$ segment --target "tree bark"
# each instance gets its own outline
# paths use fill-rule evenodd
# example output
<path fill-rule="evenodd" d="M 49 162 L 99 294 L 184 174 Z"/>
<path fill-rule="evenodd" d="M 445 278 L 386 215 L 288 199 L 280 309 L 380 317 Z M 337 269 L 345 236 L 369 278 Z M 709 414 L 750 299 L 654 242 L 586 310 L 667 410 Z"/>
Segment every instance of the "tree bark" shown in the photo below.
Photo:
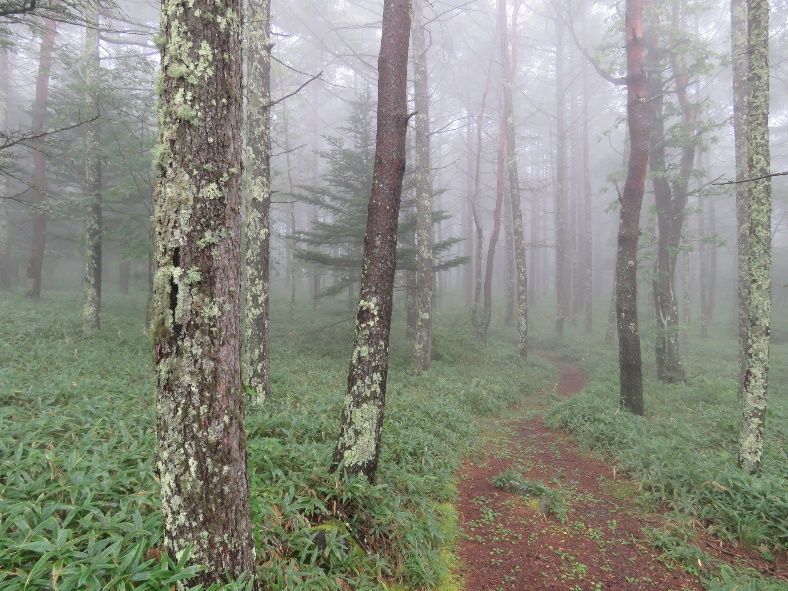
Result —
<path fill-rule="evenodd" d="M 415 126 L 416 226 L 415 242 L 416 252 L 416 287 L 417 309 L 415 339 L 412 365 L 417 372 L 425 371 L 430 368 L 432 349 L 432 312 L 434 275 L 433 266 L 432 203 L 432 192 L 430 160 L 430 138 L 428 70 L 427 49 L 425 38 L 425 27 L 423 13 L 423 0 L 414 0 L 412 29 L 414 74 Z"/>
<path fill-rule="evenodd" d="M 644 47 L 643 11 L 647 0 L 627 0 L 625 23 L 627 66 L 627 117 L 631 146 L 625 185 L 621 200 L 620 219 L 616 265 L 616 307 L 619 350 L 620 386 L 620 399 L 622 407 L 638 415 L 644 415 L 641 348 L 638 320 L 637 293 L 638 244 L 640 233 L 640 216 L 649 157 L 649 140 L 650 130 L 646 83 L 647 79 L 643 61 Z"/>
<path fill-rule="evenodd" d="M 364 261 L 357 312 L 354 345 L 348 378 L 348 387 L 340 423 L 340 436 L 333 454 L 332 468 L 337 469 L 341 465 L 346 474 L 363 475 L 370 481 L 374 481 L 380 454 L 380 439 L 383 420 L 388 369 L 388 348 L 393 300 L 393 287 L 396 268 L 396 240 L 403 178 L 406 160 L 407 104 L 407 71 L 410 25 L 410 0 L 384 0 L 383 27 L 379 61 L 376 153 L 364 246 Z"/>
<path fill-rule="evenodd" d="M 152 320 L 157 382 L 157 447 L 156 468 L 160 480 L 166 549 L 174 561 L 191 545 L 189 563 L 207 567 L 189 580 L 189 585 L 222 583 L 240 577 L 253 578 L 255 570 L 247 472 L 243 396 L 240 369 L 240 223 L 242 151 L 242 103 L 241 0 L 196 0 L 187 7 L 178 0 L 163 0 L 161 14 L 161 88 L 159 119 L 158 182 L 155 195 L 156 268 Z M 236 15 L 226 20 L 204 18 L 201 14 Z"/>
<path fill-rule="evenodd" d="M 27 269 L 27 296 L 32 299 L 39 299 L 41 294 L 43 261 L 46 241 L 46 215 L 41 206 L 46 197 L 47 187 L 46 162 L 44 153 L 39 150 L 33 150 L 33 170 L 30 201 L 33 205 L 31 248 Z M 38 71 L 36 81 L 36 95 L 30 132 L 34 136 L 43 133 L 47 115 L 50 73 L 53 60 L 53 51 L 56 34 L 56 22 L 47 19 L 40 49 Z"/>
<path fill-rule="evenodd" d="M 509 40 L 507 35 L 506 0 L 498 0 L 501 58 L 504 75 L 503 83 L 504 113 L 506 120 L 506 143 L 507 157 L 506 164 L 508 172 L 514 253 L 515 257 L 515 282 L 517 301 L 517 320 L 519 343 L 519 355 L 522 360 L 527 359 L 528 345 L 528 299 L 526 257 L 517 155 L 516 148 L 516 135 L 512 91 L 516 69 L 517 25 L 520 4 L 519 0 L 515 0 L 512 14 L 511 37 L 512 58 L 510 64 L 509 53 Z"/>
<path fill-rule="evenodd" d="M 733 125 L 735 148 L 736 178 L 739 182 L 735 185 L 737 220 L 737 301 L 741 303 L 746 302 L 748 287 L 745 282 L 745 275 L 740 271 L 746 267 L 747 212 L 747 184 L 742 182 L 747 176 L 748 168 L 747 143 L 748 139 L 746 125 L 748 89 L 747 85 L 749 65 L 748 30 L 748 0 L 731 0 L 731 48 L 733 95 Z M 746 337 L 745 331 L 747 322 L 745 310 L 742 305 L 737 305 L 739 352 L 744 352 Z M 745 372 L 744 357 L 739 354 L 739 394 L 743 393 L 743 383 Z"/>
<path fill-rule="evenodd" d="M 83 285 L 84 294 L 83 317 L 83 334 L 92 335 L 100 330 L 101 322 L 102 264 L 102 236 L 103 232 L 102 213 L 102 197 L 101 193 L 102 171 L 98 120 L 87 124 L 85 139 L 85 167 L 83 184 L 85 192 L 89 199 L 89 210 L 86 228 L 86 236 L 85 271 Z M 88 10 L 85 32 L 85 79 L 87 90 L 85 100 L 87 112 L 96 116 L 100 116 L 100 86 L 99 23 L 99 16 L 97 0 L 91 0 Z"/>
<path fill-rule="evenodd" d="M 770 173 L 769 118 L 770 94 L 769 49 L 769 0 L 748 0 L 748 35 L 749 45 L 748 90 L 746 107 L 747 153 L 747 179 L 759 179 L 747 183 L 744 229 L 745 238 L 743 267 L 739 271 L 739 276 L 747 286 L 745 300 L 739 302 L 743 324 L 740 329 L 743 338 L 742 363 L 744 372 L 741 388 L 743 407 L 739 452 L 739 466 L 750 475 L 760 471 L 763 458 L 763 439 L 767 400 L 769 361 L 771 307 L 771 211 L 771 179 L 766 176 Z"/>
<path fill-rule="evenodd" d="M 271 172 L 270 165 L 271 143 L 270 131 L 271 71 L 270 0 L 248 0 L 248 18 L 246 24 L 246 41 L 247 63 L 245 124 L 247 144 L 244 183 L 244 299 L 242 376 L 244 387 L 251 391 L 256 402 L 262 402 L 271 392 L 269 341 L 270 241 Z"/>
<path fill-rule="evenodd" d="M 584 65 L 582 78 L 583 88 L 583 106 L 582 110 L 583 128 L 583 184 L 584 204 L 583 237 L 584 292 L 584 311 L 586 332 L 591 333 L 593 325 L 593 233 L 592 215 L 593 197 L 592 192 L 590 166 L 589 108 L 590 96 L 588 82 L 588 68 Z"/>

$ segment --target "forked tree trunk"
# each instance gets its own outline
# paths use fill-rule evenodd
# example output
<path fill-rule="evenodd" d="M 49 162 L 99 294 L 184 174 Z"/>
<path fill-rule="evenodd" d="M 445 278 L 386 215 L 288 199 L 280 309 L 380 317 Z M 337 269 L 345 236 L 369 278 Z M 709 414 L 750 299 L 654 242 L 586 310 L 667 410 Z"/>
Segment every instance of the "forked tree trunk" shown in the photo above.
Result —
<path fill-rule="evenodd" d="M 156 269 L 152 317 L 157 383 L 157 442 L 156 470 L 160 479 L 166 550 L 175 561 L 191 546 L 189 564 L 206 566 L 187 583 L 206 587 L 240 577 L 253 578 L 255 570 L 244 427 L 244 401 L 240 370 L 241 187 L 242 153 L 242 60 L 240 23 L 202 18 L 198 14 L 242 14 L 242 0 L 196 0 L 185 7 L 179 2 L 165 0 L 162 5 L 161 88 L 159 119 L 158 183 L 155 196 Z"/>
<path fill-rule="evenodd" d="M 620 387 L 620 399 L 622 407 L 638 415 L 644 415 L 641 348 L 638 320 L 637 293 L 638 246 L 640 231 L 640 216 L 649 157 L 649 117 L 646 88 L 646 74 L 643 61 L 644 51 L 643 13 L 646 0 L 627 0 L 625 23 L 627 66 L 627 117 L 631 146 L 624 189 L 621 200 L 620 219 L 616 265 L 616 307 L 619 349 Z"/>
<path fill-rule="evenodd" d="M 417 372 L 429 369 L 432 354 L 433 288 L 434 281 L 432 221 L 432 192 L 430 160 L 430 137 L 428 69 L 427 50 L 423 12 L 423 0 L 414 0 L 412 29 L 414 74 L 415 124 L 416 225 L 415 239 L 416 255 L 416 326 L 412 365 Z"/>
<path fill-rule="evenodd" d="M 378 465 L 388 369 L 388 348 L 393 300 L 393 287 L 396 268 L 396 243 L 402 184 L 406 161 L 407 101 L 407 71 L 410 25 L 410 0 L 384 0 L 383 27 L 379 61 L 376 153 L 364 246 L 364 261 L 356 319 L 354 346 L 348 378 L 348 387 L 340 422 L 340 435 L 333 454 L 332 468 L 337 469 L 341 465 L 346 474 L 362 475 L 373 482 Z"/>
<path fill-rule="evenodd" d="M 85 167 L 83 184 L 85 192 L 89 199 L 89 208 L 86 231 L 85 271 L 83 285 L 84 294 L 83 317 L 83 334 L 92 335 L 99 331 L 101 322 L 102 266 L 102 236 L 103 232 L 102 215 L 102 197 L 101 193 L 102 171 L 100 151 L 99 124 L 98 120 L 88 124 L 85 137 Z M 85 29 L 85 78 L 87 89 L 85 100 L 87 113 L 96 116 L 100 115 L 100 65 L 98 29 L 99 17 L 97 0 L 91 0 L 88 9 L 87 25 Z"/>
<path fill-rule="evenodd" d="M 27 269 L 27 296 L 32 299 L 39 299 L 41 294 L 43 264 L 46 240 L 46 214 L 41 206 L 46 197 L 47 189 L 46 160 L 42 150 L 33 150 L 33 170 L 30 201 L 34 206 L 32 217 L 31 248 Z M 35 136 L 43 133 L 46 122 L 50 72 L 53 59 L 53 51 L 56 34 L 56 23 L 47 19 L 40 48 L 38 71 L 36 81 L 36 94 L 31 126 L 31 135 Z"/>
<path fill-rule="evenodd" d="M 510 64 L 509 53 L 509 41 L 507 37 L 506 0 L 498 0 L 500 36 L 500 48 L 504 77 L 503 83 L 504 113 L 507 124 L 507 158 L 506 162 L 508 173 L 512 222 L 512 229 L 515 260 L 515 272 L 514 277 L 517 300 L 517 321 L 519 341 L 519 354 L 521 359 L 526 360 L 528 349 L 528 299 L 525 243 L 521 202 L 517 154 L 516 149 L 516 131 L 514 117 L 512 90 L 516 70 L 517 24 L 520 2 L 515 0 L 512 14 L 511 43 L 512 58 Z"/>
<path fill-rule="evenodd" d="M 249 389 L 256 402 L 262 402 L 271 392 L 269 349 L 270 225 L 271 188 L 270 184 L 271 124 L 270 102 L 271 96 L 271 71 L 270 0 L 248 0 L 248 17 L 246 23 L 246 39 L 247 63 L 245 124 L 247 141 L 244 186 L 244 292 L 242 376 L 244 387 Z"/>
<path fill-rule="evenodd" d="M 743 267 L 739 269 L 739 275 L 747 287 L 745 300 L 739 302 L 743 321 L 740 331 L 742 335 L 743 378 L 741 388 L 743 407 L 739 451 L 739 465 L 746 473 L 753 474 L 761 470 L 763 458 L 763 440 L 767 401 L 769 361 L 771 307 L 771 216 L 772 208 L 771 199 L 769 114 L 770 98 L 769 47 L 769 0 L 748 0 L 748 26 L 749 56 L 746 128 L 747 132 L 747 179 L 755 179 L 746 183 L 747 188 L 744 224 L 745 242 Z"/>

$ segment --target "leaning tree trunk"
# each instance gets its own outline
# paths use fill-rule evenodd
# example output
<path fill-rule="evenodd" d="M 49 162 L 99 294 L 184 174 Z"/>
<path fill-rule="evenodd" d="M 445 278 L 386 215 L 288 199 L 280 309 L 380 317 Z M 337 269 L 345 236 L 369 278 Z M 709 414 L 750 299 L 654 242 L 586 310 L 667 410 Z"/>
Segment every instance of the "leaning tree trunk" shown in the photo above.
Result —
<path fill-rule="evenodd" d="M 425 37 L 425 25 L 423 21 L 423 0 L 414 0 L 412 29 L 413 49 L 415 118 L 416 228 L 415 236 L 416 258 L 416 271 L 415 275 L 417 306 L 415 338 L 413 357 L 413 366 L 416 371 L 425 371 L 430 367 L 432 348 L 432 309 L 434 274 L 433 265 L 432 208 L 432 187 L 430 177 L 430 134 L 427 48 Z"/>
<path fill-rule="evenodd" d="M 271 67 L 270 0 L 248 0 L 248 18 L 246 24 L 246 40 L 247 62 L 245 125 L 247 141 L 244 185 L 244 299 L 242 376 L 244 387 L 253 393 L 256 402 L 262 402 L 271 390 L 269 351 L 270 206 L 271 202 L 270 169 L 271 137 L 270 90 Z"/>
<path fill-rule="evenodd" d="M 567 224 L 567 169 L 565 94 L 566 89 L 564 55 L 564 25 L 556 18 L 556 75 L 555 79 L 556 105 L 556 126 L 555 205 L 555 254 L 556 258 L 555 273 L 556 299 L 556 332 L 559 337 L 563 337 L 566 318 L 569 312 L 569 289 L 571 269 L 567 251 L 569 240 Z"/>
<path fill-rule="evenodd" d="M 754 179 L 747 182 L 745 227 L 744 264 L 738 274 L 747 287 L 745 300 L 739 302 L 743 324 L 740 328 L 743 338 L 742 362 L 744 373 L 741 388 L 743 407 L 739 452 L 739 466 L 746 472 L 752 474 L 761 471 L 764 442 L 763 438 L 767 399 L 769 360 L 771 306 L 771 194 L 769 130 L 770 83 L 769 66 L 769 0 L 748 0 L 748 28 L 749 50 L 748 85 L 746 128 L 747 132 L 747 179 Z"/>
<path fill-rule="evenodd" d="M 32 299 L 39 299 L 41 294 L 43 261 L 44 257 L 46 236 L 46 216 L 42 204 L 45 199 L 47 190 L 46 160 L 43 150 L 33 150 L 33 170 L 30 202 L 34 206 L 32 223 L 30 256 L 27 268 L 27 296 Z M 36 94 L 31 126 L 31 136 L 43 134 L 46 120 L 50 72 L 53 59 L 53 51 L 56 34 L 56 23 L 47 19 L 41 44 L 36 82 Z"/>
<path fill-rule="evenodd" d="M 11 277 L 10 242 L 10 223 L 6 199 L 0 199 L 0 289 L 10 289 L 12 284 Z M 8 115 L 9 107 L 9 56 L 10 50 L 5 47 L 0 47 L 0 129 L 9 130 L 9 119 Z M 0 195 L 5 195 L 7 183 L 5 175 L 0 175 Z"/>
<path fill-rule="evenodd" d="M 512 16 L 511 42 L 512 50 L 512 58 L 510 64 L 506 16 L 506 0 L 498 0 L 501 58 L 504 76 L 503 82 L 504 114 L 507 123 L 506 136 L 507 158 L 506 162 L 508 173 L 515 261 L 515 282 L 517 301 L 517 319 L 519 342 L 519 355 L 524 361 L 527 357 L 528 345 L 528 302 L 526 256 L 516 148 L 516 136 L 512 92 L 516 67 L 517 22 L 519 10 L 519 0 L 515 0 Z"/>
<path fill-rule="evenodd" d="M 397 229 L 406 159 L 407 105 L 407 71 L 410 25 L 410 0 L 384 0 L 383 27 L 379 61 L 376 153 L 364 246 L 364 261 L 357 312 L 354 345 L 348 378 L 348 387 L 340 423 L 340 436 L 333 454 L 332 468 L 337 469 L 341 465 L 346 474 L 363 475 L 370 481 L 374 480 L 379 459 L 388 367 L 388 348 L 393 301 L 393 288 L 396 266 Z"/>
<path fill-rule="evenodd" d="M 157 470 L 160 481 L 166 550 L 175 561 L 191 546 L 190 565 L 206 565 L 188 583 L 209 586 L 242 576 L 252 579 L 255 569 L 243 419 L 244 403 L 240 371 L 240 222 L 242 150 L 242 103 L 241 0 L 196 0 L 187 7 L 177 0 L 165 0 L 162 5 L 161 86 L 159 121 L 158 182 L 155 197 L 156 268 L 152 319 L 157 382 Z M 202 18 L 199 13 L 237 15 L 224 21 Z"/>
<path fill-rule="evenodd" d="M 102 202 L 101 189 L 102 173 L 99 137 L 99 122 L 96 120 L 88 124 L 85 137 L 85 154 L 84 189 L 89 201 L 89 208 L 86 229 L 85 273 L 84 277 L 83 334 L 88 335 L 95 334 L 100 329 L 102 280 Z M 98 116 L 100 112 L 100 65 L 98 29 L 99 19 L 97 0 L 91 0 L 85 33 L 85 79 L 87 90 L 85 100 L 87 113 Z"/>
<path fill-rule="evenodd" d="M 631 146 L 626 179 L 621 203 L 616 264 L 616 307 L 619 349 L 620 385 L 620 398 L 622 407 L 638 415 L 644 415 L 641 349 L 638 321 L 637 292 L 638 245 L 640 230 L 640 216 L 649 157 L 649 116 L 646 89 L 646 74 L 643 61 L 644 53 L 643 11 L 646 0 L 627 0 L 625 24 L 627 64 L 627 116 Z"/>
<path fill-rule="evenodd" d="M 746 267 L 747 212 L 747 185 L 743 181 L 747 176 L 747 135 L 746 122 L 748 89 L 747 85 L 749 64 L 748 49 L 748 0 L 731 0 L 731 50 L 733 93 L 733 124 L 735 148 L 736 179 L 737 243 L 737 302 L 746 302 L 748 288 L 741 270 Z M 746 337 L 745 330 L 747 322 L 744 306 L 737 305 L 739 352 L 744 351 Z M 745 372 L 744 357 L 739 355 L 739 393 L 743 393 L 743 381 Z"/>

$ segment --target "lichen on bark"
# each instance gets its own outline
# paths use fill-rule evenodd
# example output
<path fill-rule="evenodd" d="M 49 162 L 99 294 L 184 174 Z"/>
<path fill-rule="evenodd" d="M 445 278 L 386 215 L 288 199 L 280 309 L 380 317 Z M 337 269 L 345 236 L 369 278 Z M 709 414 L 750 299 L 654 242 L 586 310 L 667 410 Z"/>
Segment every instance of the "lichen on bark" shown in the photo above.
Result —
<path fill-rule="evenodd" d="M 241 88 L 242 80 L 240 0 L 166 0 L 162 2 L 159 131 L 154 217 L 156 267 L 151 315 L 157 377 L 157 442 L 156 471 L 160 480 L 166 550 L 175 559 L 191 546 L 190 563 L 206 566 L 188 584 L 211 584 L 241 577 L 253 577 L 255 567 L 250 514 L 243 417 L 243 397 L 240 374 L 240 280 Z"/>

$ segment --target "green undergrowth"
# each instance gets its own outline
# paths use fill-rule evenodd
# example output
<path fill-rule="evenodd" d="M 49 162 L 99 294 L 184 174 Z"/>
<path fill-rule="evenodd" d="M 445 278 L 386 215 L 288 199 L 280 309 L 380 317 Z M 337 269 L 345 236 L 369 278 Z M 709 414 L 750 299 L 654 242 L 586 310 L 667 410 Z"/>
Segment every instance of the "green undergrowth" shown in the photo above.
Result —
<path fill-rule="evenodd" d="M 684 352 L 688 380 L 686 384 L 674 385 L 661 384 L 656 380 L 648 333 L 643 336 L 646 416 L 642 419 L 621 411 L 618 405 L 617 349 L 604 343 L 601 335 L 586 335 L 579 330 L 571 333 L 561 342 L 551 338 L 541 345 L 573 359 L 589 373 L 589 383 L 584 392 L 557 404 L 547 417 L 550 425 L 570 431 L 582 444 L 613 460 L 617 466 L 635 479 L 644 501 L 653 508 L 665 508 L 700 522 L 714 535 L 754 550 L 770 561 L 788 548 L 788 459 L 786 452 L 788 417 L 788 401 L 783 395 L 788 379 L 788 345 L 779 343 L 773 347 L 769 405 L 763 473 L 755 477 L 744 474 L 736 464 L 740 412 L 736 392 L 736 339 L 720 330 L 705 340 L 693 335 L 685 345 Z M 716 578 L 707 580 L 707 588 L 716 589 L 727 580 L 738 581 L 746 590 L 753 577 L 743 572 L 738 580 L 733 569 L 720 567 Z M 772 589 L 771 584 L 763 581 L 752 588 Z"/>
<path fill-rule="evenodd" d="M 553 515 L 562 523 L 566 520 L 567 510 L 566 500 L 560 491 L 556 490 L 537 480 L 526 479 L 519 473 L 513 470 L 507 470 L 498 474 L 491 479 L 491 484 L 497 488 L 522 495 L 538 502 L 539 511 L 545 515 Z"/>
<path fill-rule="evenodd" d="M 541 390 L 551 371 L 537 360 L 521 367 L 514 347 L 493 335 L 486 347 L 475 342 L 462 315 L 445 314 L 436 323 L 435 363 L 429 373 L 419 376 L 408 373 L 408 347 L 398 318 L 391 347 L 392 359 L 379 475 L 376 484 L 336 478 L 326 471 L 338 427 L 352 337 L 352 323 L 343 321 L 348 312 L 330 309 L 330 301 L 317 312 L 297 310 L 293 318 L 275 308 L 273 316 L 273 395 L 263 404 L 247 408 L 248 455 L 255 539 L 258 549 L 260 579 L 271 589 L 305 590 L 450 588 L 451 545 L 457 533 L 452 477 L 461 457 L 475 439 L 474 417 L 499 413 L 526 393 Z M 154 445 L 154 390 L 149 339 L 143 334 L 144 298 L 107 297 L 101 334 L 92 340 L 81 337 L 79 302 L 74 294 L 54 293 L 33 304 L 16 295 L 0 298 L 0 303 L 0 407 L 0 586 L 3 590 L 42 589 L 168 589 L 192 572 L 183 564 L 173 564 L 163 551 L 158 489 L 151 468 Z"/>

